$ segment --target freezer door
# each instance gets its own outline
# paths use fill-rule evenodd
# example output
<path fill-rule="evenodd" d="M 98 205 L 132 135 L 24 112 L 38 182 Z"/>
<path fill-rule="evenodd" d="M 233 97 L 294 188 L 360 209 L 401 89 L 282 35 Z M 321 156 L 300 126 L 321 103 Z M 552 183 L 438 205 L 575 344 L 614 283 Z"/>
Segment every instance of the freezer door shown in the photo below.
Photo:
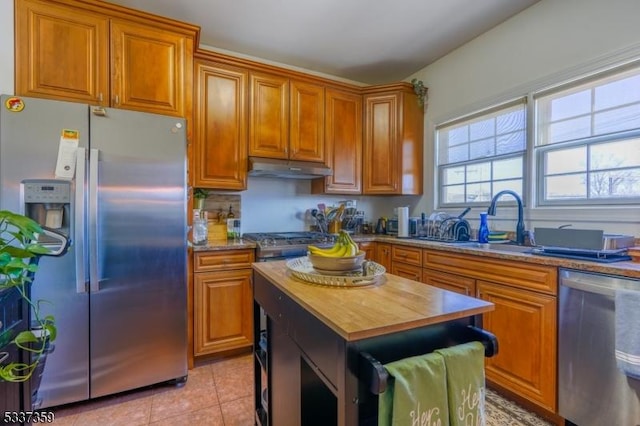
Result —
<path fill-rule="evenodd" d="M 72 243 L 67 253 L 60 257 L 44 257 L 40 259 L 39 266 L 32 287 L 32 300 L 43 300 L 41 307 L 43 315 L 52 314 L 55 318 L 58 334 L 53 344 L 55 350 L 47 356 L 43 376 L 37 396 L 41 401 L 41 408 L 88 399 L 89 395 L 88 314 L 89 298 L 84 289 L 85 277 L 76 275 L 78 270 L 82 274 L 85 258 L 81 248 L 84 229 L 75 223 L 81 223 L 83 176 L 77 176 L 72 185 L 71 209 L 63 214 L 70 214 L 70 231 Z M 86 147 L 89 135 L 88 110 L 86 105 L 74 103 L 20 97 L 24 107 L 21 111 L 10 111 L 7 106 L 8 96 L 3 95 L 1 100 L 0 131 L 0 208 L 24 213 L 21 197 L 21 182 L 25 179 L 53 179 L 62 129 L 79 130 L 80 147 Z M 79 180 L 79 187 L 74 184 Z"/>
<path fill-rule="evenodd" d="M 186 240 L 186 140 L 184 119 L 115 109 L 105 109 L 90 113 L 91 143 L 89 167 L 89 195 L 90 275 L 91 279 L 90 314 L 91 398 L 187 376 L 186 346 Z"/>

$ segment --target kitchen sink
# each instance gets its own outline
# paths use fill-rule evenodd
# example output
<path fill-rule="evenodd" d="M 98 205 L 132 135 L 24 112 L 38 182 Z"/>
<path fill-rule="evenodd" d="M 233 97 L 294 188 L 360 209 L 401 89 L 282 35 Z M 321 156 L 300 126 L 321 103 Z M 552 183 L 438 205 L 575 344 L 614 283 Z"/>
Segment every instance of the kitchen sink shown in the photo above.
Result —
<path fill-rule="evenodd" d="M 497 243 L 481 244 L 475 241 L 471 241 L 469 242 L 460 242 L 455 245 L 459 247 L 464 247 L 481 248 L 487 250 L 508 252 L 527 253 L 532 253 L 532 247 L 526 246 L 517 245 L 516 243 Z"/>
<path fill-rule="evenodd" d="M 505 243 L 489 243 L 489 250 L 502 251 L 510 252 L 527 253 L 532 253 L 532 247 L 527 246 L 523 246 L 515 244 Z"/>

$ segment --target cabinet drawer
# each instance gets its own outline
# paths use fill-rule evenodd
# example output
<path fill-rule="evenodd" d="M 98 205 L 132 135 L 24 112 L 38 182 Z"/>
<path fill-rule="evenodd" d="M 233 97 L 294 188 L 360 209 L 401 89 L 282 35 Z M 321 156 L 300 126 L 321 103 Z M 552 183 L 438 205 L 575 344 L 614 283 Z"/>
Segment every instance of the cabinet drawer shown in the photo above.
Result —
<path fill-rule="evenodd" d="M 468 296 L 474 297 L 476 284 L 474 279 L 449 273 L 444 273 L 428 269 L 423 269 L 422 282 L 429 285 L 443 289 L 459 293 Z"/>
<path fill-rule="evenodd" d="M 391 273 L 396 275 L 416 281 L 421 281 L 422 274 L 422 270 L 420 267 L 399 262 L 393 262 L 392 264 Z"/>
<path fill-rule="evenodd" d="M 479 280 L 498 282 L 507 285 L 553 295 L 557 295 L 557 268 L 525 262 L 514 261 L 484 257 L 480 255 L 469 255 L 426 249 L 423 251 L 424 266 L 441 272 L 459 274 Z"/>
<path fill-rule="evenodd" d="M 392 245 L 392 262 L 400 262 L 413 265 L 420 267 L 422 266 L 422 249 L 418 248 L 399 245 Z"/>
<path fill-rule="evenodd" d="M 196 252 L 194 256 L 194 272 L 201 272 L 223 270 L 229 270 L 245 268 L 251 268 L 251 263 L 253 263 L 255 258 L 254 249 L 243 249 L 241 250 L 229 250 L 205 252 Z"/>

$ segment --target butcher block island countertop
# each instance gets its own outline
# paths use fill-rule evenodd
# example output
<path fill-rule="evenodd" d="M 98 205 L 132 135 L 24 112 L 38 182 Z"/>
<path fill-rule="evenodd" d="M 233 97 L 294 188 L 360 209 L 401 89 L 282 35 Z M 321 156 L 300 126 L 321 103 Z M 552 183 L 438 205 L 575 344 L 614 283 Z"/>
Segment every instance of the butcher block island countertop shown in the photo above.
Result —
<path fill-rule="evenodd" d="M 252 263 L 253 276 L 255 359 L 254 363 L 256 424 L 263 426 L 295 425 L 302 426 L 316 425 L 359 426 L 377 424 L 378 394 L 386 388 L 387 375 L 382 365 L 388 362 L 430 352 L 436 349 L 474 340 L 486 340 L 474 333 L 469 337 L 475 316 L 495 309 L 492 303 L 451 292 L 387 273 L 374 285 L 358 287 L 329 287 L 300 281 L 289 273 L 285 261 Z"/>
<path fill-rule="evenodd" d="M 394 333 L 477 315 L 494 309 L 493 304 L 485 301 L 444 290 L 387 273 L 378 283 L 370 286 L 344 288 L 324 286 L 303 282 L 289 275 L 285 261 L 253 263 L 254 270 L 345 340 L 352 341 Z"/>

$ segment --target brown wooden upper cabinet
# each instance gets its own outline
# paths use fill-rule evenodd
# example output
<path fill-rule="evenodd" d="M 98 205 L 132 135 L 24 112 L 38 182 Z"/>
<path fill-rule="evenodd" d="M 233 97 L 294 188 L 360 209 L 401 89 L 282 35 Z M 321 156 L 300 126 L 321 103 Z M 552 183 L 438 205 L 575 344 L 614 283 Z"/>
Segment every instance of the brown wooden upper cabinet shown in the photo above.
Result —
<path fill-rule="evenodd" d="M 318 179 L 314 179 L 312 183 L 312 193 L 341 194 L 362 194 L 362 96 L 355 93 L 346 92 L 326 87 L 325 94 L 325 139 L 327 158 L 326 165 L 333 170 L 333 175 Z"/>
<path fill-rule="evenodd" d="M 20 95 L 71 101 L 185 117 L 191 114 L 193 47 L 198 27 L 105 3 L 63 2 L 35 0 L 17 0 L 15 9 L 16 93 Z"/>
<path fill-rule="evenodd" d="M 194 186 L 219 189 L 242 190 L 247 189 L 247 96 L 248 70 L 204 59 L 196 58 L 195 63 L 195 77 L 194 160 L 192 172 L 194 179 Z"/>
<path fill-rule="evenodd" d="M 325 159 L 324 124 L 324 86 L 290 79 L 279 75 L 255 72 L 250 72 L 249 128 L 249 156 L 319 162 L 323 163 Z"/>
<path fill-rule="evenodd" d="M 411 85 L 407 83 L 377 86 L 364 89 L 365 121 L 363 173 L 363 194 L 387 194 L 420 195 L 423 191 L 423 109 L 419 105 Z"/>

